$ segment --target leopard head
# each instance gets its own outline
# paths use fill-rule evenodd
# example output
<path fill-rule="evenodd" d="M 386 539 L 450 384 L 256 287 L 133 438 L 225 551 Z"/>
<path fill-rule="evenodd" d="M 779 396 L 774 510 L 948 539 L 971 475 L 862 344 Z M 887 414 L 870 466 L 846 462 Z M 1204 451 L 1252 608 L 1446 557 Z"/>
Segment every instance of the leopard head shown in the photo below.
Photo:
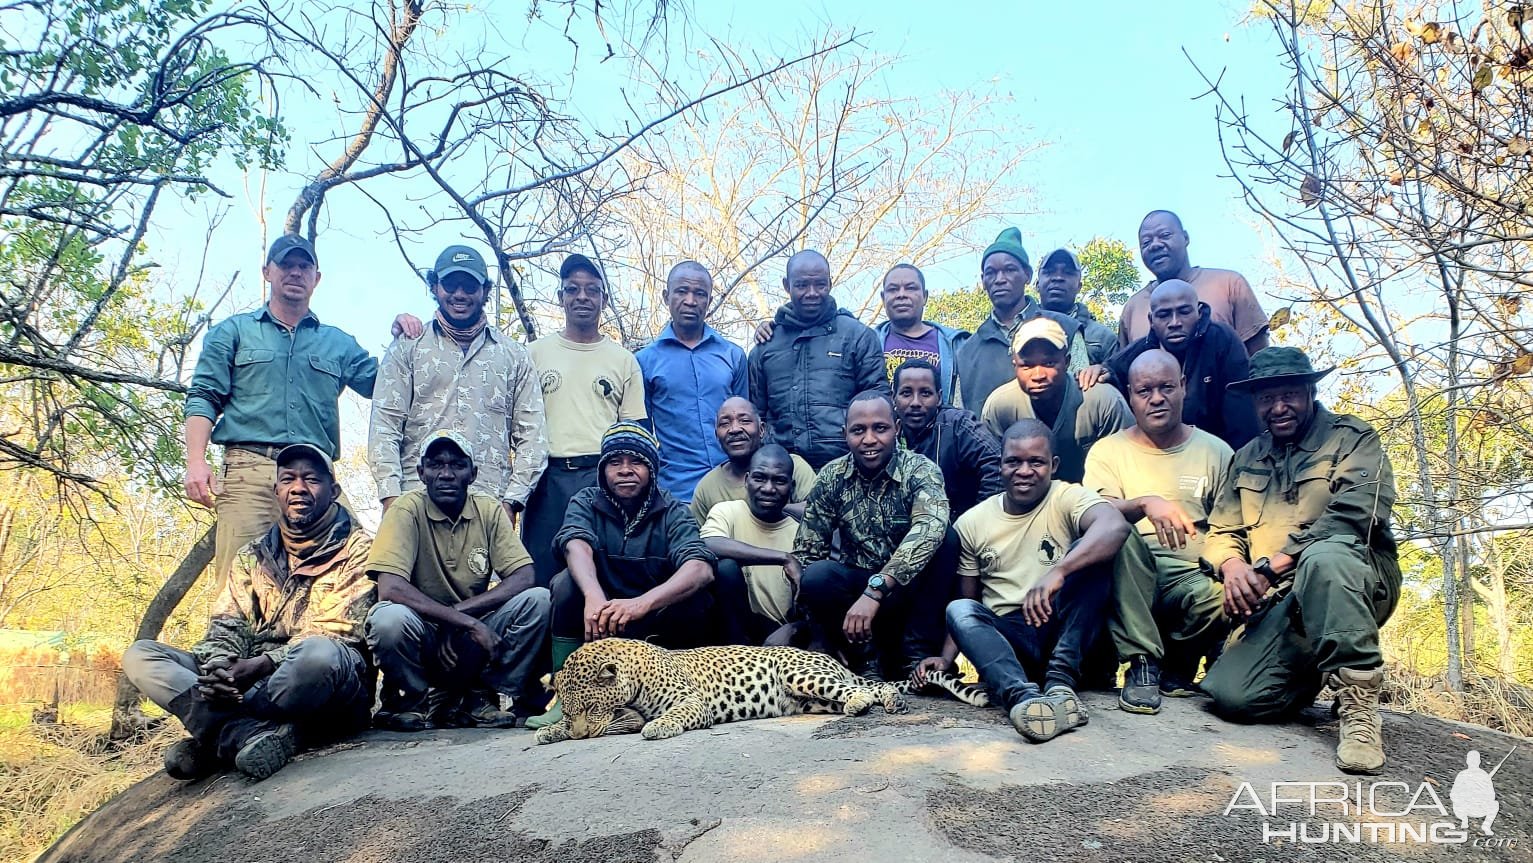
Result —
<path fill-rule="evenodd" d="M 559 696 L 572 738 L 593 738 L 609 733 L 631 732 L 636 718 L 642 726 L 642 719 L 635 710 L 628 708 L 639 692 L 639 667 L 635 660 L 643 657 L 630 657 L 616 639 L 605 639 L 583 646 L 572 655 L 554 678 L 554 687 Z"/>

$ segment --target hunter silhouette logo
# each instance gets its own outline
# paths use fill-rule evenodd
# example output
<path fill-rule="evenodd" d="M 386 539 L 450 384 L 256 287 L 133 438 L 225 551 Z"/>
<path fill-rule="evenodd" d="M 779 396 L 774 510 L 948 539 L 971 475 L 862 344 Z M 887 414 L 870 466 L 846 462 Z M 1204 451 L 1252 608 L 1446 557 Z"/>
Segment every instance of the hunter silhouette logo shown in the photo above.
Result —
<path fill-rule="evenodd" d="M 1488 772 L 1480 768 L 1481 755 L 1477 750 L 1469 750 L 1466 755 L 1466 769 L 1458 773 L 1450 790 L 1449 797 L 1454 815 L 1459 819 L 1461 829 L 1468 830 L 1470 819 L 1482 819 L 1481 832 L 1487 836 L 1492 836 L 1492 824 L 1500 810 L 1492 781 L 1495 774 L 1515 750 L 1515 746 Z"/>

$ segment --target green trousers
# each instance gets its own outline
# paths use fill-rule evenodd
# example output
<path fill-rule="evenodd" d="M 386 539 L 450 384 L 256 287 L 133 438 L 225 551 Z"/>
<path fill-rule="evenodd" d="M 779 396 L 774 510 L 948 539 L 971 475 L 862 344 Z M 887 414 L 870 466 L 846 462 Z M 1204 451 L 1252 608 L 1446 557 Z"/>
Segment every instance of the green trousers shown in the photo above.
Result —
<path fill-rule="evenodd" d="M 1291 591 L 1245 625 L 1207 674 L 1201 685 L 1212 697 L 1215 711 L 1226 718 L 1247 721 L 1268 721 L 1286 718 L 1312 703 L 1322 687 L 1325 674 L 1342 668 L 1375 669 L 1383 663 L 1378 631 L 1396 607 L 1402 579 L 1395 554 L 1371 550 L 1358 539 L 1334 538 L 1313 543 L 1300 556 Z"/>
<path fill-rule="evenodd" d="M 1166 657 L 1168 640 L 1200 647 L 1208 635 L 1223 626 L 1222 585 L 1203 572 L 1196 563 L 1169 557 L 1156 557 L 1140 533 L 1134 531 L 1115 560 L 1113 602 L 1113 613 L 1107 626 L 1120 661 L 1128 661 L 1132 656 L 1143 655 L 1160 662 Z"/>

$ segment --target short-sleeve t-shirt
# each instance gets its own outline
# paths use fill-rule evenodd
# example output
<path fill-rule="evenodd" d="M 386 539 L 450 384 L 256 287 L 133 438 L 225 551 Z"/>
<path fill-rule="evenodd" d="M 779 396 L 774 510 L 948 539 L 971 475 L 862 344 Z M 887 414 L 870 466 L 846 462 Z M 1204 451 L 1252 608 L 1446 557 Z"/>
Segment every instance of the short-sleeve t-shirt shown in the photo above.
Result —
<path fill-rule="evenodd" d="M 762 548 L 791 552 L 798 528 L 798 520 L 787 516 L 775 524 L 765 522 L 754 516 L 745 500 L 732 500 L 713 505 L 700 530 L 700 536 L 705 540 L 710 537 L 727 538 Z M 784 624 L 793 606 L 792 586 L 782 567 L 758 564 L 741 567 L 749 588 L 748 596 L 752 610 Z"/>
<path fill-rule="evenodd" d="M 401 494 L 385 512 L 367 562 L 367 574 L 388 573 L 403 578 L 428 597 L 445 605 L 452 605 L 489 590 L 492 575 L 501 578 L 532 561 L 500 503 L 489 496 L 471 492 L 459 518 L 451 521 L 430 499 L 423 488 Z"/>
<path fill-rule="evenodd" d="M 1196 562 L 1201 555 L 1208 528 L 1208 518 L 1218 490 L 1229 472 L 1234 452 L 1224 441 L 1207 432 L 1194 428 L 1187 441 L 1176 447 L 1164 450 L 1133 440 L 1127 430 L 1102 439 L 1088 452 L 1084 486 L 1104 496 L 1124 500 L 1153 495 L 1178 504 L 1197 526 L 1198 532 L 1183 549 L 1169 549 L 1162 546 L 1150 521 L 1143 518 L 1135 525 L 1156 556 Z"/>
<path fill-rule="evenodd" d="M 954 525 L 961 547 L 958 571 L 960 576 L 979 577 L 982 587 L 981 599 L 984 605 L 1002 615 L 1021 609 L 1026 592 L 1047 576 L 1051 567 L 1060 560 L 1081 534 L 1080 520 L 1091 507 L 1105 502 L 1102 497 L 1080 485 L 1054 480 L 1042 503 L 1025 515 L 1011 515 L 1003 507 L 1004 494 L 995 495 L 981 502 L 958 518 Z"/>
<path fill-rule="evenodd" d="M 1244 343 L 1269 327 L 1269 320 L 1248 281 L 1239 273 L 1231 270 L 1198 267 L 1191 280 L 1200 301 L 1209 306 L 1212 320 L 1228 325 Z M 1126 346 L 1150 333 L 1149 313 L 1151 293 L 1159 280 L 1151 282 L 1128 299 L 1121 313 L 1119 329 L 1119 347 Z"/>
<path fill-rule="evenodd" d="M 713 506 L 726 501 L 745 501 L 746 492 L 744 480 L 735 481 L 724 465 L 719 465 L 710 470 L 699 482 L 694 491 L 689 510 L 699 525 L 706 522 Z M 793 463 L 794 490 L 791 498 L 794 503 L 805 501 L 814 485 L 817 475 L 813 468 L 800 456 L 793 454 L 791 458 Z"/>
<path fill-rule="evenodd" d="M 927 333 L 918 338 L 911 338 L 894 331 L 892 326 L 883 339 L 883 350 L 887 366 L 887 375 L 892 382 L 897 367 L 907 360 L 920 359 L 929 362 L 940 370 L 940 332 L 934 327 L 930 328 Z"/>
<path fill-rule="evenodd" d="M 645 420 L 647 416 L 642 369 L 634 355 L 609 338 L 590 343 L 573 342 L 559 334 L 535 340 L 528 349 L 537 369 L 543 397 L 550 457 L 565 458 L 598 454 L 605 431 L 619 420 Z"/>

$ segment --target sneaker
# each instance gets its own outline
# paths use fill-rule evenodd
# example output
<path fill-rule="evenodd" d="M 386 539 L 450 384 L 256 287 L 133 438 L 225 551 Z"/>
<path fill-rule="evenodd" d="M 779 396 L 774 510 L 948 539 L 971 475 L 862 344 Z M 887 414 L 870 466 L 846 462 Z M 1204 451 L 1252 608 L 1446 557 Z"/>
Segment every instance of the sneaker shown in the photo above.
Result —
<path fill-rule="evenodd" d="M 277 772 L 289 762 L 297 749 L 294 727 L 290 724 L 282 724 L 272 729 L 255 734 L 242 745 L 234 759 L 235 767 L 246 776 L 257 781 L 264 780 Z"/>
<path fill-rule="evenodd" d="M 469 696 L 457 712 L 457 719 L 460 727 L 492 728 L 511 728 L 516 726 L 519 717 L 513 712 L 501 709 L 498 695 L 494 693 L 476 693 Z"/>
<path fill-rule="evenodd" d="M 1034 743 L 1046 742 L 1075 726 L 1067 724 L 1070 719 L 1068 706 L 1062 698 L 1047 696 L 1035 691 L 1016 703 L 1010 710 L 1008 715 L 1012 725 L 1024 738 Z"/>
<path fill-rule="evenodd" d="M 1139 655 L 1131 658 L 1123 686 L 1120 691 L 1119 702 L 1120 708 L 1127 712 L 1142 714 L 1155 714 L 1160 711 L 1162 703 L 1160 688 L 1160 670 L 1158 664 L 1147 656 Z"/>
<path fill-rule="evenodd" d="M 1163 697 L 1185 698 L 1206 696 L 1207 694 L 1198 684 L 1163 675 L 1159 685 L 1159 690 Z"/>
<path fill-rule="evenodd" d="M 167 749 L 163 756 L 165 772 L 172 778 L 183 781 L 192 781 L 204 778 L 218 771 L 219 766 L 215 753 L 200 744 L 195 738 L 187 737 L 177 742 Z"/>
<path fill-rule="evenodd" d="M 1044 693 L 1045 697 L 1053 699 L 1058 703 L 1061 720 L 1068 723 L 1069 727 L 1063 730 L 1071 730 L 1089 723 L 1089 714 L 1075 691 L 1068 685 L 1061 683 L 1054 683 Z"/>
<path fill-rule="evenodd" d="M 436 727 L 427 714 L 415 711 L 404 711 L 396 712 L 380 710 L 374 716 L 372 720 L 373 727 L 378 729 L 411 733 L 431 730 Z"/>

